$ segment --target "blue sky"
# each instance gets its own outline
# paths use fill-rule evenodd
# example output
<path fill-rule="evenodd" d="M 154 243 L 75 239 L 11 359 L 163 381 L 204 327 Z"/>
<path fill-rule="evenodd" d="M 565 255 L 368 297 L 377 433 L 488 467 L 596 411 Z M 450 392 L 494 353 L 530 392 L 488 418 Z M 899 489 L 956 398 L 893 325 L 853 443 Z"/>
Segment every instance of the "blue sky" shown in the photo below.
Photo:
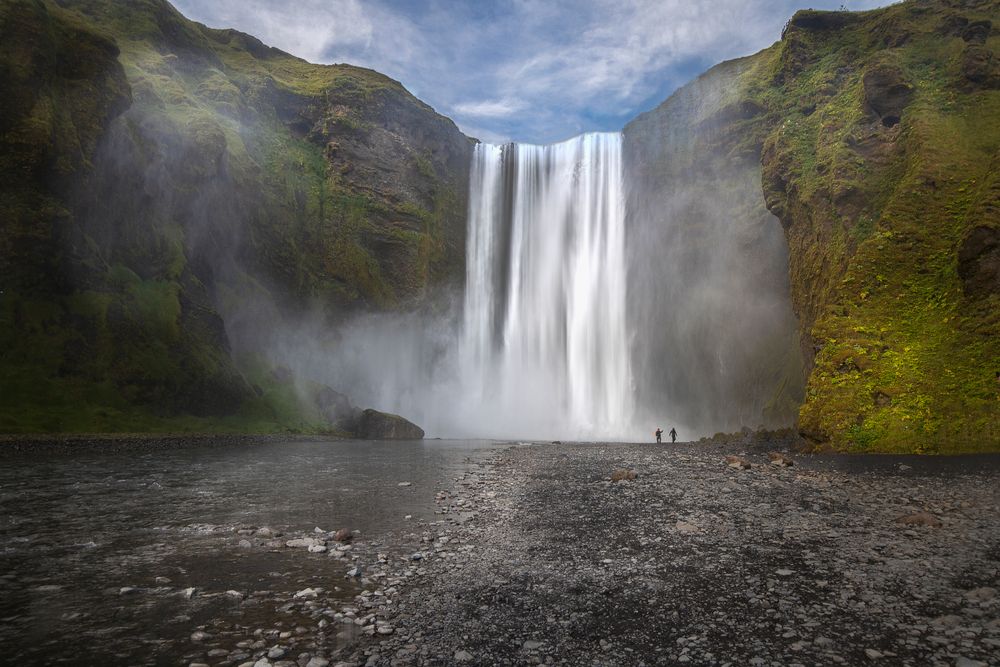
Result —
<path fill-rule="evenodd" d="M 255 35 L 265 42 L 313 62 L 353 64 L 373 68 L 397 80 L 438 111 L 452 118 L 465 133 L 491 143 L 512 140 L 548 144 L 586 131 L 617 130 L 637 114 L 656 106 L 671 92 L 719 61 L 753 53 L 776 41 L 786 20 L 799 8 L 835 9 L 843 5 L 854 11 L 890 4 L 889 0 L 583 0 L 295 0 L 173 0 L 187 17 L 214 27 L 230 27 Z"/>

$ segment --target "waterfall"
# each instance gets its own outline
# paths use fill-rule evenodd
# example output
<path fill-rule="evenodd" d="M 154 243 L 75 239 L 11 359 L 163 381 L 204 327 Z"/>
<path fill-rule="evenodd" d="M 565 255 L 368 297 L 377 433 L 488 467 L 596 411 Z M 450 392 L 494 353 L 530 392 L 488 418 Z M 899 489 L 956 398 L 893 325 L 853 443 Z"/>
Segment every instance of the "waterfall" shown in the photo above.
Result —
<path fill-rule="evenodd" d="M 500 437 L 624 438 L 635 432 L 626 309 L 626 281 L 622 144 L 619 133 L 586 134 L 555 145 L 477 145 L 471 172 L 464 321 L 460 350 L 464 375 L 469 385 L 463 401 L 479 416 L 479 434 Z"/>

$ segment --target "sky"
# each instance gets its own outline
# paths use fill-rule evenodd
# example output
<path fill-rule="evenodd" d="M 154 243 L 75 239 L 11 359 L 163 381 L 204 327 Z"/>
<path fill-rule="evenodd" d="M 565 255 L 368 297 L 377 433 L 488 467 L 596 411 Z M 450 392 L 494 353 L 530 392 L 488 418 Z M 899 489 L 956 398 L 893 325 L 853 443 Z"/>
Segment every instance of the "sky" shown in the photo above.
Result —
<path fill-rule="evenodd" d="M 617 131 L 638 114 L 659 105 L 674 90 L 718 62 L 757 52 L 778 40 L 784 23 L 799 8 L 864 10 L 892 3 L 885 0 L 528 0 L 173 0 L 178 9 L 190 18 L 215 28 L 234 28 L 313 63 L 345 63 L 372 68 L 401 82 L 410 92 L 456 122 L 462 131 L 485 142 L 553 143 L 587 131 Z"/>

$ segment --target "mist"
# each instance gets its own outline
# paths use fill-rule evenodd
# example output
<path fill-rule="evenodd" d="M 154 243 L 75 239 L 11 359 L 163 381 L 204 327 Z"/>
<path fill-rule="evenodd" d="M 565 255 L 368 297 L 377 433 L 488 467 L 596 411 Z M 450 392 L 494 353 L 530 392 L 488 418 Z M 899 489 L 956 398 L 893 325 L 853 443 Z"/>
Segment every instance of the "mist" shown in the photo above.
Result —
<path fill-rule="evenodd" d="M 757 426 L 782 427 L 794 424 L 804 382 L 796 319 L 790 304 L 787 245 L 779 221 L 767 211 L 762 195 L 758 147 L 742 145 L 730 126 L 753 121 L 755 109 L 741 104 L 733 82 L 742 65 L 738 60 L 717 67 L 671 96 L 661 107 L 636 119 L 624 130 L 628 197 L 629 321 L 634 328 L 633 351 L 636 368 L 644 370 L 635 379 L 640 414 L 653 422 L 665 414 L 684 426 L 684 437 Z"/>
<path fill-rule="evenodd" d="M 380 293 L 360 294 L 314 252 L 319 242 L 357 244 L 378 264 L 385 285 L 401 285 L 413 262 L 392 236 L 342 236 L 360 223 L 350 204 L 323 194 L 331 175 L 328 167 L 290 180 L 254 182 L 251 162 L 274 161 L 266 117 L 252 112 L 194 117 L 181 124 L 152 105 L 136 104 L 114 123 L 95 157 L 94 174 L 78 193 L 86 234 L 104 249 L 103 265 L 127 264 L 145 280 L 171 279 L 180 285 L 188 327 L 181 330 L 182 345 L 214 360 L 207 378 L 194 378 L 186 409 L 224 408 L 268 389 L 260 378 L 290 376 L 303 406 L 313 407 L 316 386 L 331 387 L 357 409 L 371 407 L 405 416 L 434 437 L 647 440 L 658 426 L 678 429 L 683 440 L 742 427 L 791 425 L 802 389 L 802 366 L 788 290 L 787 251 L 780 224 L 764 207 L 757 154 L 737 152 L 711 120 L 725 105 L 726 78 L 701 78 L 618 133 L 593 134 L 549 146 L 480 144 L 462 164 L 451 153 L 448 164 L 457 164 L 463 209 L 445 233 L 457 245 L 462 274 L 435 278 L 423 290 L 380 304 Z M 335 158 L 345 164 L 368 155 L 363 145 L 354 158 L 342 147 Z M 150 262 L 150 247 L 160 249 L 161 258 Z"/>

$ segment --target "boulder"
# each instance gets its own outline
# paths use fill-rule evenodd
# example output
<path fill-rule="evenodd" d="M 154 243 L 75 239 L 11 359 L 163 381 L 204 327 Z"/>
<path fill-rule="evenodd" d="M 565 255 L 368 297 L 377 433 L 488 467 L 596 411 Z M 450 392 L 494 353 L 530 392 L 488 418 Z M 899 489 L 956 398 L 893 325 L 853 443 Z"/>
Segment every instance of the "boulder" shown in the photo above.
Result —
<path fill-rule="evenodd" d="M 726 464 L 730 467 L 738 469 L 751 469 L 751 464 L 746 460 L 739 456 L 729 455 L 725 457 Z"/>
<path fill-rule="evenodd" d="M 617 469 L 611 473 L 611 482 L 627 481 L 634 480 L 638 477 L 635 471 L 627 469 Z"/>
<path fill-rule="evenodd" d="M 793 465 L 792 459 L 779 452 L 770 452 L 768 455 L 771 465 L 782 467 L 789 467 Z"/>
<path fill-rule="evenodd" d="M 394 414 L 386 413 L 371 409 L 365 409 L 360 415 L 355 433 L 358 438 L 379 440 L 390 439 L 421 439 L 425 436 L 423 429 L 402 417 Z"/>
<path fill-rule="evenodd" d="M 931 514 L 926 512 L 917 512 L 917 513 L 901 516 L 895 519 L 895 522 L 905 524 L 903 525 L 918 526 L 941 527 L 942 523 L 938 518 Z"/>

